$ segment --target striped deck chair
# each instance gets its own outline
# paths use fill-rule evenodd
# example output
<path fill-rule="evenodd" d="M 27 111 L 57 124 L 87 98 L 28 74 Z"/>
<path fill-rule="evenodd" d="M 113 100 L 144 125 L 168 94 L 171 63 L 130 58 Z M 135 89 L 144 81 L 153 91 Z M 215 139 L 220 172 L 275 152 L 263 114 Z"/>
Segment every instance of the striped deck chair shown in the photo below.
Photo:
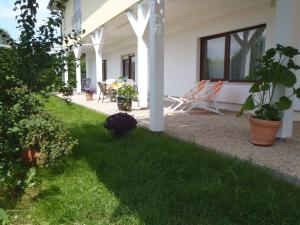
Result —
<path fill-rule="evenodd" d="M 222 88 L 224 84 L 224 81 L 219 81 L 210 87 L 209 87 L 203 92 L 198 95 L 193 99 L 189 99 L 186 103 L 187 106 L 181 110 L 182 113 L 186 113 L 195 108 L 199 108 L 204 110 L 209 111 L 216 113 L 220 115 L 224 115 L 220 111 L 218 107 L 216 99 Z"/>
<path fill-rule="evenodd" d="M 169 96 L 167 97 L 174 101 L 175 102 L 168 107 L 168 112 L 170 113 L 174 112 L 184 105 L 184 103 L 189 101 L 190 100 L 195 99 L 196 96 L 202 91 L 203 91 L 208 81 L 206 80 L 201 80 L 201 81 L 185 94 L 181 97 Z"/>

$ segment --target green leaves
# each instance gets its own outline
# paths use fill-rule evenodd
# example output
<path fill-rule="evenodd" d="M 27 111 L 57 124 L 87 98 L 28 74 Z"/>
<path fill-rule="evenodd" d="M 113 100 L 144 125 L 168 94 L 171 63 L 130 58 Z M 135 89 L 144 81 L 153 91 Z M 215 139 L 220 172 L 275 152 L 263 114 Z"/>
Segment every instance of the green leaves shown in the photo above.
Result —
<path fill-rule="evenodd" d="M 274 48 L 270 48 L 272 49 L 267 50 L 265 54 L 266 57 L 269 58 L 273 58 L 276 54 L 276 50 Z"/>
<path fill-rule="evenodd" d="M 291 69 L 298 70 L 300 69 L 300 66 L 296 65 L 294 61 L 291 59 L 290 58 L 287 64 L 287 67 Z"/>
<path fill-rule="evenodd" d="M 250 89 L 249 92 L 251 93 L 255 93 L 260 91 L 260 86 L 258 82 L 256 83 L 254 83 Z"/>
<path fill-rule="evenodd" d="M 295 57 L 295 56 L 300 54 L 300 52 L 298 51 L 299 50 L 290 46 L 286 46 L 288 47 L 283 47 L 282 50 L 283 55 L 285 55 L 287 57 L 291 58 Z"/>
<path fill-rule="evenodd" d="M 279 102 L 278 100 L 275 104 L 277 108 L 281 111 L 282 111 L 286 110 L 290 108 L 292 104 L 292 100 L 291 100 L 287 97 L 285 96 L 283 96 L 279 98 Z"/>
<path fill-rule="evenodd" d="M 296 88 L 298 89 L 294 89 L 294 96 L 295 94 L 297 98 L 300 98 L 300 88 Z"/>
<path fill-rule="evenodd" d="M 280 120 L 282 111 L 289 109 L 292 104 L 292 100 L 290 99 L 294 94 L 300 99 L 300 88 L 296 89 L 294 87 L 297 81 L 296 75 L 294 74 L 293 70 L 299 70 L 300 66 L 295 64 L 293 58 L 300 54 L 298 50 L 292 47 L 277 44 L 276 48 L 272 48 L 266 51 L 265 56 L 260 60 L 260 64 L 251 71 L 248 77 L 256 81 L 251 87 L 249 91 L 251 94 L 246 100 L 241 109 L 238 115 L 242 115 L 245 110 L 252 110 L 256 109 L 255 113 L 258 118 L 270 120 Z M 274 94 L 279 86 L 283 86 L 283 88 L 293 88 L 294 91 L 292 96 L 280 96 L 278 100 L 274 103 Z"/>
<path fill-rule="evenodd" d="M 284 85 L 286 87 L 292 87 L 296 84 L 297 80 L 295 74 L 285 67 L 281 65 L 280 64 L 280 69 L 276 70 L 274 70 L 274 75 L 272 81 L 274 83 L 278 83 Z"/>
<path fill-rule="evenodd" d="M 251 110 L 255 109 L 255 107 L 253 95 L 250 95 L 246 100 L 243 106 L 243 109 L 246 110 Z"/>
<path fill-rule="evenodd" d="M 238 117 L 242 116 L 245 110 L 251 110 L 255 109 L 255 105 L 253 96 L 251 93 L 250 97 L 249 95 L 245 102 L 241 108 L 241 110 L 237 113 L 237 117 Z"/>
<path fill-rule="evenodd" d="M 7 225 L 9 221 L 8 220 L 8 215 L 7 214 L 4 210 L 0 208 L 0 224 L 3 225 Z"/>

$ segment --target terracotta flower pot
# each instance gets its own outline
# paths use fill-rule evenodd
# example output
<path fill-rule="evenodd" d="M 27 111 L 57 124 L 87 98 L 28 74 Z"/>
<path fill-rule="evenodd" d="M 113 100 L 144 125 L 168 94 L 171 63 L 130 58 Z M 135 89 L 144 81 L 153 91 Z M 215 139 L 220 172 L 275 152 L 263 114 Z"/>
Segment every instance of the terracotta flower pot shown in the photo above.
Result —
<path fill-rule="evenodd" d="M 92 101 L 93 99 L 93 93 L 85 93 L 86 100 L 88 101 Z"/>
<path fill-rule="evenodd" d="M 36 165 L 43 165 L 46 161 L 48 155 L 47 154 L 36 150 L 30 149 L 27 150 L 22 152 L 21 155 L 22 160 L 24 164 L 33 166 Z"/>
<path fill-rule="evenodd" d="M 27 149 L 29 150 L 26 150 L 21 153 L 21 157 L 24 164 L 25 163 L 27 165 L 34 165 L 35 163 L 35 156 L 37 152 L 38 151 L 31 149 Z"/>
<path fill-rule="evenodd" d="M 117 97 L 117 102 L 118 110 L 121 111 L 131 111 L 132 109 L 132 99 L 126 99 L 121 97 Z"/>
<path fill-rule="evenodd" d="M 262 146 L 272 146 L 276 137 L 277 132 L 282 123 L 281 121 L 273 121 L 263 120 L 252 117 L 249 120 L 251 125 L 250 134 L 251 138 L 251 142 L 255 145 Z"/>

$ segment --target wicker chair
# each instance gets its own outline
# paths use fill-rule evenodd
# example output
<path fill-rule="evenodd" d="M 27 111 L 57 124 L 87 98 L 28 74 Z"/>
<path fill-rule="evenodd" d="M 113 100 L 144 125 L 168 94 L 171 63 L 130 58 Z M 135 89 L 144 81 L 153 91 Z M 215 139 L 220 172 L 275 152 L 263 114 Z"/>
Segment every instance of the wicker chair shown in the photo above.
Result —
<path fill-rule="evenodd" d="M 98 103 L 101 99 L 102 96 L 102 104 L 103 102 L 105 97 L 109 97 L 110 101 L 112 101 L 113 95 L 113 91 L 111 90 L 107 90 L 105 86 L 102 82 L 98 82 L 98 85 L 100 90 L 100 94 L 98 99 Z"/>

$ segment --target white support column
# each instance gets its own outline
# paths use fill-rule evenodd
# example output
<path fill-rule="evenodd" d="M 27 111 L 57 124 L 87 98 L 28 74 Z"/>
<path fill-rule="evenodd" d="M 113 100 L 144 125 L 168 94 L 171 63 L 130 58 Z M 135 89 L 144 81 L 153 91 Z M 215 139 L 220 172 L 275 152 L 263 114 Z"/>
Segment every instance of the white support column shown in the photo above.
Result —
<path fill-rule="evenodd" d="M 102 27 L 96 31 L 91 35 L 91 39 L 95 50 L 96 66 L 96 81 L 97 91 L 97 95 L 100 95 L 100 89 L 97 83 L 103 81 L 102 72 L 102 55 L 103 45 L 102 41 L 103 39 L 104 27 Z"/>
<path fill-rule="evenodd" d="M 76 73 L 76 87 L 77 93 L 81 93 L 81 67 L 80 60 L 82 51 L 82 47 L 80 46 L 74 46 L 74 49 L 73 49 L 75 57 Z"/>
<path fill-rule="evenodd" d="M 274 45 L 279 44 L 291 46 L 299 49 L 300 45 L 299 36 L 300 38 L 300 16 L 299 12 L 300 6 L 300 0 L 277 0 L 276 3 L 275 34 L 274 39 Z M 291 137 L 293 128 L 293 115 L 294 111 L 292 106 L 292 108 L 284 112 L 284 115 L 282 120 L 283 124 L 277 135 L 278 137 L 283 138 Z M 279 88 L 277 95 L 279 96 L 284 95 L 290 95 L 293 90 L 282 87 L 283 88 Z"/>
<path fill-rule="evenodd" d="M 164 130 L 164 113 L 163 115 L 164 105 L 164 9 L 164 0 L 149 0 L 150 13 L 149 34 L 149 52 L 150 92 L 150 130 L 156 132 L 160 132 Z"/>
<path fill-rule="evenodd" d="M 149 19 L 150 15 L 150 11 L 149 9 L 146 13 L 144 7 L 142 3 L 138 5 L 137 9 L 138 15 L 136 19 L 136 17 L 131 11 L 127 11 L 127 17 L 137 37 L 138 49 L 137 56 L 138 70 L 137 68 L 138 73 L 138 77 L 139 105 L 142 108 L 147 108 L 148 106 L 148 50 L 148 44 L 146 40 L 144 39 L 144 35 Z"/>
<path fill-rule="evenodd" d="M 68 59 L 67 61 L 68 57 L 68 52 L 65 52 L 64 56 L 65 58 L 63 64 L 64 62 L 64 68 L 62 80 L 64 84 L 65 83 L 67 86 L 68 84 L 68 79 L 69 81 L 68 76 L 69 76 L 68 65 Z"/>

